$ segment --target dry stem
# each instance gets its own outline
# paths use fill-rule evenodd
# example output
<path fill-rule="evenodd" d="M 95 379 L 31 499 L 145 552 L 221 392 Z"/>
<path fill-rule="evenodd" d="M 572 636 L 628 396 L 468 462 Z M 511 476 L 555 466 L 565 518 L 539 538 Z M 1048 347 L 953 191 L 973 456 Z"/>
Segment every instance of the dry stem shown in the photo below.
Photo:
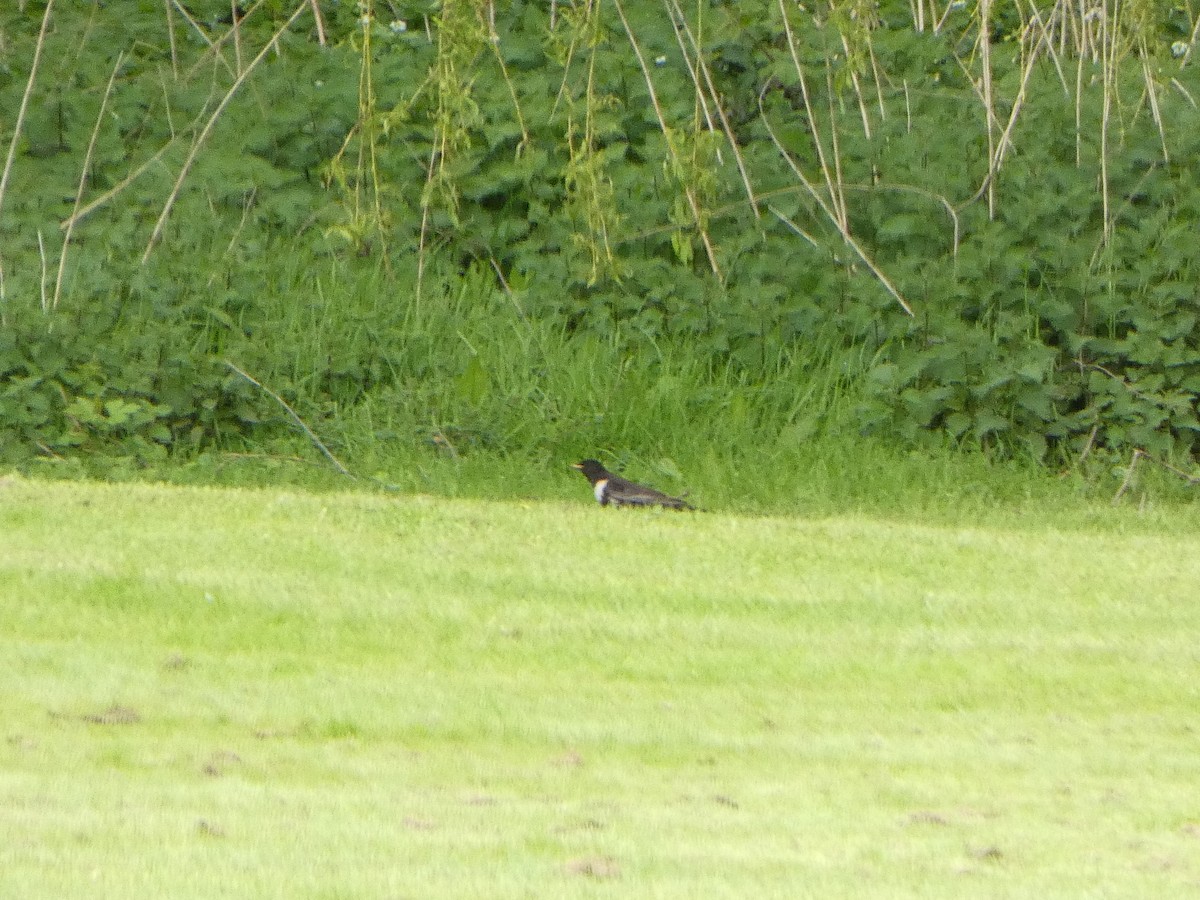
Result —
<path fill-rule="evenodd" d="M 334 466 L 340 473 L 352 479 L 356 477 L 343 465 L 282 397 L 230 361 L 225 359 L 224 364 L 234 372 L 263 391 L 276 401 L 288 414 L 291 418 L 305 433 L 321 452 Z"/>
<path fill-rule="evenodd" d="M 118 72 L 124 59 L 124 51 L 119 53 L 105 91 L 89 141 L 82 167 L 74 203 L 72 214 L 67 220 L 59 262 L 51 308 L 56 310 L 61 294 L 68 250 L 73 230 L 73 226 L 79 211 L 87 180 L 87 175 L 94 149 L 105 111 Z"/>
<path fill-rule="evenodd" d="M 8 183 L 22 131 L 23 124 L 35 82 L 53 6 L 53 0 L 48 0 L 44 13 L 38 38 L 35 44 L 34 53 L 25 89 L 17 115 L 3 172 L 0 176 L 0 211 L 2 211 Z"/>
<path fill-rule="evenodd" d="M 654 87 L 650 71 L 632 28 L 629 23 L 620 0 L 612 0 L 623 25 L 642 72 L 657 119 L 663 132 L 667 149 L 678 171 L 683 171 L 683 165 L 679 158 Z M 683 188 L 696 227 L 706 252 L 711 269 L 718 280 L 724 280 L 716 255 L 715 249 L 703 224 L 704 220 L 693 187 L 685 184 Z"/>
<path fill-rule="evenodd" d="M 1139 448 L 1135 448 L 1132 454 L 1131 461 L 1121 484 L 1113 498 L 1112 502 L 1114 506 L 1118 504 L 1121 498 L 1131 486 L 1137 465 L 1140 460 L 1145 459 L 1156 464 L 1182 479 L 1190 485 L 1200 484 L 1200 476 L 1194 476 L 1164 461 L 1153 456 Z"/>
<path fill-rule="evenodd" d="M 143 265 L 147 261 L 154 247 L 160 239 L 167 220 L 184 182 L 195 160 L 222 113 L 249 75 L 265 57 L 280 35 L 284 33 L 305 10 L 308 6 L 308 0 L 303 0 L 288 19 L 275 33 L 245 69 L 238 76 L 233 84 L 219 103 L 194 142 L 162 211 L 141 259 Z"/>

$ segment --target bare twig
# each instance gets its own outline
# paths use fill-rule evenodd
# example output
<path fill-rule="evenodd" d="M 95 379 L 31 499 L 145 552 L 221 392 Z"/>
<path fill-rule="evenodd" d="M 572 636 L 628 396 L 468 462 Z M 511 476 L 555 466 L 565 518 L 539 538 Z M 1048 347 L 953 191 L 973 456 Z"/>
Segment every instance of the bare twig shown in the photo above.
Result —
<path fill-rule="evenodd" d="M 685 51 L 683 55 L 697 90 L 697 96 L 701 101 L 711 130 L 713 126 L 704 98 L 705 92 L 700 87 L 697 71 L 702 75 L 708 94 L 712 99 L 724 133 L 732 151 L 747 194 L 750 205 L 756 219 L 761 218 L 761 214 L 745 163 L 711 75 L 710 69 L 705 61 L 701 47 L 690 29 L 677 0 L 665 0 L 670 3 L 670 8 L 673 13 L 672 20 L 680 44 L 681 50 L 685 50 L 681 37 L 681 33 L 686 36 L 696 58 L 696 67 L 693 66 Z"/>
<path fill-rule="evenodd" d="M 289 18 L 276 32 L 244 70 L 240 72 L 232 85 L 221 100 L 197 137 L 184 163 L 147 244 L 141 260 L 143 264 L 147 261 L 154 247 L 160 239 L 167 220 L 184 182 L 201 149 L 224 110 L 250 74 L 265 57 L 277 40 L 310 5 L 305 0 L 298 5 Z"/>
<path fill-rule="evenodd" d="M 978 7 L 979 20 L 978 45 L 980 50 L 982 70 L 981 89 L 985 115 L 988 149 L 989 169 L 986 181 L 986 190 L 989 222 L 995 218 L 995 174 L 998 169 L 999 162 L 996 144 L 996 131 L 998 123 L 996 114 L 992 75 L 990 18 L 991 14 L 991 0 L 980 0 Z"/>
<path fill-rule="evenodd" d="M 1150 52 L 1143 42 L 1139 55 L 1141 62 L 1148 103 L 1150 107 L 1154 123 L 1158 132 L 1162 148 L 1164 164 L 1170 164 L 1170 159 L 1164 123 L 1157 96 L 1157 87 L 1149 62 Z"/>
<path fill-rule="evenodd" d="M 1116 36 L 1110 34 L 1110 28 L 1107 16 L 1102 16 L 1102 33 L 1104 37 L 1104 43 L 1102 51 L 1102 101 L 1100 139 L 1100 179 L 1103 219 L 1102 246 L 1106 249 L 1111 245 L 1114 225 L 1110 210 L 1109 141 L 1113 96 L 1116 86 L 1116 74 L 1113 67 L 1116 61 Z"/>
<path fill-rule="evenodd" d="M 1095 440 L 1098 433 L 1099 424 L 1094 424 L 1079 458 L 1079 465 L 1082 465 L 1090 453 L 1094 445 Z"/>
<path fill-rule="evenodd" d="M 51 308 L 56 310 L 61 295 L 69 244 L 86 185 L 88 172 L 98 135 L 117 74 L 124 60 L 124 51 L 120 51 L 103 96 L 83 162 L 72 213 L 67 222 L 60 255 Z"/>
<path fill-rule="evenodd" d="M 1131 396 L 1141 398 L 1154 399 L 1131 384 L 1125 378 L 1100 364 L 1079 361 L 1078 366 L 1081 371 L 1092 370 L 1100 372 L 1119 384 L 1127 390 Z"/>
<path fill-rule="evenodd" d="M 253 187 L 244 199 L 242 216 L 229 241 L 222 257 L 227 257 L 232 253 L 254 207 L 257 196 L 257 187 Z M 215 269 L 210 275 L 207 283 L 210 288 L 222 275 L 219 269 Z"/>
<path fill-rule="evenodd" d="M 803 67 L 797 49 L 796 42 L 784 2 L 780 0 L 780 6 L 788 48 L 798 79 L 807 118 L 819 164 L 825 183 L 830 205 L 822 203 L 822 207 L 833 220 L 841 233 L 848 234 L 847 217 L 844 199 L 840 191 L 840 182 L 835 181 L 831 173 L 823 144 L 819 137 L 818 120 L 811 102 Z M 762 91 L 759 97 L 760 113 L 762 109 Z M 830 127 L 832 132 L 837 127 L 831 120 Z M 793 170 L 799 172 L 793 164 Z"/>
<path fill-rule="evenodd" d="M 1188 40 L 1185 45 L 1184 51 L 1179 66 L 1181 70 L 1188 64 L 1194 48 L 1200 40 L 1200 16 L 1197 16 L 1191 33 Z"/>
<path fill-rule="evenodd" d="M 71 216 L 60 223 L 60 230 L 67 230 L 115 197 L 134 182 L 149 169 L 161 160 L 174 143 L 174 139 L 166 143 L 152 156 L 112 188 L 96 197 L 84 207 L 74 210 Z"/>
<path fill-rule="evenodd" d="M 774 131 L 765 112 L 763 96 L 769 84 L 760 92 L 758 100 L 761 119 L 770 139 L 799 180 L 805 189 L 838 230 L 843 240 L 856 254 L 908 315 L 916 317 L 911 307 L 896 287 L 887 276 L 875 263 L 850 233 L 848 228 L 844 228 L 836 212 L 801 170 Z"/>
<path fill-rule="evenodd" d="M 1194 476 L 1164 461 L 1153 456 L 1140 448 L 1135 448 L 1121 485 L 1114 496 L 1112 501 L 1113 505 L 1117 505 L 1121 498 L 1131 485 L 1133 480 L 1138 462 L 1144 459 L 1157 465 L 1180 478 L 1190 485 L 1200 484 L 1200 476 Z"/>
<path fill-rule="evenodd" d="M 322 47 L 326 45 L 327 41 L 323 19 L 320 9 L 318 0 L 310 0 L 317 31 L 318 44 Z"/>
<path fill-rule="evenodd" d="M 224 364 L 231 370 L 266 393 L 284 408 L 293 421 L 299 426 L 321 452 L 334 466 L 340 473 L 350 478 L 356 478 L 333 454 L 314 432 L 306 424 L 286 401 L 277 393 L 228 360 L 224 360 Z"/>
<path fill-rule="evenodd" d="M 36 78 L 46 34 L 51 17 L 54 0 L 48 0 L 44 13 L 38 38 L 35 44 L 33 58 L 21 103 L 17 115 L 3 172 L 0 176 L 0 210 L 2 210 L 8 182 L 21 136 L 23 124 Z"/>
<path fill-rule="evenodd" d="M 213 55 L 213 59 L 219 61 L 231 75 L 236 75 L 234 67 L 229 64 L 220 50 L 224 37 L 215 42 L 209 37 L 200 24 L 192 15 L 181 0 L 170 0 L 173 6 L 201 40 L 206 44 Z M 198 62 L 186 73 L 186 77 L 190 78 L 202 63 Z"/>
<path fill-rule="evenodd" d="M 414 291 L 415 305 L 420 307 L 422 299 L 422 290 L 427 258 L 429 239 L 430 208 L 432 200 L 430 187 L 433 181 L 439 152 L 436 140 L 431 149 L 425 189 L 422 192 L 420 204 L 422 212 L 418 246 L 416 282 Z"/>
<path fill-rule="evenodd" d="M 652 105 L 664 136 L 666 147 L 677 171 L 684 172 L 684 167 L 675 148 L 674 143 L 655 89 L 650 71 L 635 34 L 626 16 L 620 0 L 612 0 L 636 57 L 644 78 Z M 695 191 L 691 185 L 684 184 L 683 189 L 695 226 L 705 250 L 711 269 L 718 280 L 724 282 L 724 277 L 708 233 Z"/>
<path fill-rule="evenodd" d="M 1196 476 L 1190 475 L 1182 470 L 1169 464 L 1164 461 L 1143 452 L 1142 456 L 1147 459 L 1179 477 L 1189 484 L 1200 484 L 1200 476 Z"/>
<path fill-rule="evenodd" d="M 994 184 L 1008 152 L 1013 146 L 1012 137 L 1019 115 L 1023 110 L 1029 82 L 1035 69 L 1035 64 L 1043 48 L 1050 47 L 1044 31 L 1033 45 L 1027 60 L 1022 63 L 1021 80 L 1004 129 L 998 139 L 993 140 L 991 133 L 997 122 L 989 76 L 986 93 L 977 88 L 977 93 L 985 107 L 989 132 L 988 170 L 981 185 L 971 197 L 959 205 L 958 209 L 963 209 L 979 200 L 986 192 L 989 196 L 989 209 L 992 210 Z"/>
<path fill-rule="evenodd" d="M 172 12 L 172 7 L 171 0 L 163 0 L 167 26 L 168 42 L 170 48 L 171 66 L 172 76 L 177 80 L 179 75 L 178 54 L 174 16 Z"/>
<path fill-rule="evenodd" d="M 501 52 L 501 39 L 495 27 L 494 14 L 494 6 L 490 6 L 490 16 L 485 16 L 480 8 L 475 11 L 481 25 L 487 32 L 487 43 L 495 59 L 503 80 L 508 90 L 522 138 L 517 148 L 516 154 L 518 158 L 530 143 L 530 136 L 521 107 L 519 97 Z"/>
<path fill-rule="evenodd" d="M 45 455 L 57 460 L 62 461 L 64 458 L 43 442 L 37 440 L 36 445 Z"/>
<path fill-rule="evenodd" d="M 815 249 L 820 249 L 820 246 L 815 239 L 806 232 L 772 205 L 768 205 L 768 210 L 778 218 L 785 226 L 807 242 Z"/>
<path fill-rule="evenodd" d="M 1135 472 L 1138 461 L 1145 456 L 1144 452 L 1139 448 L 1133 451 L 1130 464 L 1127 469 L 1123 480 L 1112 500 L 1113 506 L 1117 505 L 1123 495 L 1131 485 Z"/>
<path fill-rule="evenodd" d="M 296 463 L 304 465 L 318 465 L 311 460 L 298 456 L 227 451 L 220 454 L 221 458 L 235 459 L 265 460 Z"/>
<path fill-rule="evenodd" d="M 40 300 L 43 313 L 49 312 L 49 301 L 47 295 L 47 269 L 46 254 L 44 240 L 41 228 L 39 228 L 37 234 L 40 264 Z"/>

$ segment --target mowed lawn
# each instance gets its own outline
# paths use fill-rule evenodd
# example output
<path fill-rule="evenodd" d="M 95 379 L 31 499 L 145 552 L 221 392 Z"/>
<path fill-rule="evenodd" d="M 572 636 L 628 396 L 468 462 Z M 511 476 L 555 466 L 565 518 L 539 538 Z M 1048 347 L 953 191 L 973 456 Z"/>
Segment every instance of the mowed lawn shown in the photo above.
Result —
<path fill-rule="evenodd" d="M 1200 892 L 1200 537 L 1137 525 L 1065 528 L 1007 518 L 1005 528 L 935 526 L 857 517 L 814 520 L 607 510 L 592 504 L 451 501 L 420 497 L 0 480 L 0 895 L 25 898 L 866 897 L 1176 897 Z"/>

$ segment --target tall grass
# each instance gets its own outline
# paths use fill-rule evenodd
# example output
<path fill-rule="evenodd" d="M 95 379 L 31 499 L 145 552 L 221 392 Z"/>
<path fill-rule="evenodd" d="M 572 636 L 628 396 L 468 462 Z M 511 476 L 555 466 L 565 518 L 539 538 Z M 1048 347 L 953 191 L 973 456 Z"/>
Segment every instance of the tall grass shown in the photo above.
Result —
<path fill-rule="evenodd" d="M 282 341 L 292 347 L 291 369 L 276 374 L 286 383 L 310 385 L 327 378 L 329 355 L 341 344 L 353 356 L 369 355 L 363 345 L 375 347 L 387 384 L 330 409 L 301 405 L 311 424 L 356 472 L 405 491 L 499 498 L 566 498 L 587 493 L 567 464 L 586 455 L 600 458 L 615 469 L 675 490 L 686 490 L 704 508 L 825 515 L 852 511 L 904 518 L 962 522 L 1019 519 L 1028 509 L 1057 505 L 1067 514 L 1101 518 L 1127 472 L 1127 462 L 1102 454 L 1060 471 L 1048 471 L 1034 458 L 992 461 L 973 444 L 948 441 L 916 453 L 859 433 L 855 415 L 871 360 L 864 348 L 842 348 L 832 335 L 778 350 L 753 371 L 680 340 L 655 341 L 617 329 L 605 339 L 525 317 L 519 296 L 488 289 L 485 273 L 420 304 L 380 289 L 389 282 L 371 277 L 357 281 L 353 290 L 334 293 L 343 274 L 330 270 L 330 291 L 318 285 L 306 306 L 278 296 Z M 1187 501 L 1194 488 L 1164 471 L 1143 465 L 1122 503 L 1142 506 Z M 219 462 L 222 480 L 292 477 L 239 456 L 235 464 L 218 454 L 207 455 L 199 470 Z M 304 436 L 295 430 L 274 445 L 321 463 Z"/>
<path fill-rule="evenodd" d="M 755 368 L 743 367 L 686 340 L 656 340 L 618 325 L 609 335 L 573 334 L 563 325 L 523 317 L 518 299 L 484 287 L 476 294 L 466 286 L 435 301 L 414 304 L 395 298 L 385 301 L 408 310 L 384 310 L 369 281 L 341 301 L 315 300 L 310 315 L 338 319 L 337 328 L 315 328 L 292 317 L 288 328 L 296 343 L 294 381 L 302 385 L 320 374 L 303 368 L 308 361 L 324 362 L 328 347 L 316 335 L 342 331 L 341 340 L 377 342 L 389 384 L 344 407 L 330 423 L 355 450 L 387 456 L 389 442 L 412 447 L 425 443 L 453 459 L 479 454 L 517 456 L 551 466 L 589 454 L 619 464 L 635 459 L 733 459 L 759 447 L 797 445 L 848 426 L 862 374 L 869 360 L 861 349 L 841 349 L 833 336 L 776 348 Z M 385 335 L 370 333 L 354 311 L 374 306 L 371 322 L 394 319 Z"/>

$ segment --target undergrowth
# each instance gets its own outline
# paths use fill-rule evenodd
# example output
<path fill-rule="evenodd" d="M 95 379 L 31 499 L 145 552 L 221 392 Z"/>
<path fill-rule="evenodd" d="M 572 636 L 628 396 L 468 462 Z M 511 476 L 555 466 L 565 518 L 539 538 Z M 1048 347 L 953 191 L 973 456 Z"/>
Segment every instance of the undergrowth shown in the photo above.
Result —
<path fill-rule="evenodd" d="M 702 470 L 756 457 L 764 466 L 814 444 L 853 454 L 860 445 L 959 454 L 1107 476 L 1136 452 L 1189 469 L 1200 430 L 1197 296 L 1200 125 L 1192 11 L 1131 3 L 1112 14 L 1035 7 L 834 3 L 809 10 L 767 0 L 731 5 L 538 4 L 305 2 L 258 5 L 235 22 L 224 2 L 120 12 L 103 4 L 20 6 L 0 16 L 0 134 L 11 150 L 0 186 L 0 460 L 128 458 L 150 468 L 218 452 L 265 452 L 294 440 L 295 416 L 349 457 L 521 458 L 547 469 L 566 456 L 598 453 L 613 462 L 689 459 Z"/>

